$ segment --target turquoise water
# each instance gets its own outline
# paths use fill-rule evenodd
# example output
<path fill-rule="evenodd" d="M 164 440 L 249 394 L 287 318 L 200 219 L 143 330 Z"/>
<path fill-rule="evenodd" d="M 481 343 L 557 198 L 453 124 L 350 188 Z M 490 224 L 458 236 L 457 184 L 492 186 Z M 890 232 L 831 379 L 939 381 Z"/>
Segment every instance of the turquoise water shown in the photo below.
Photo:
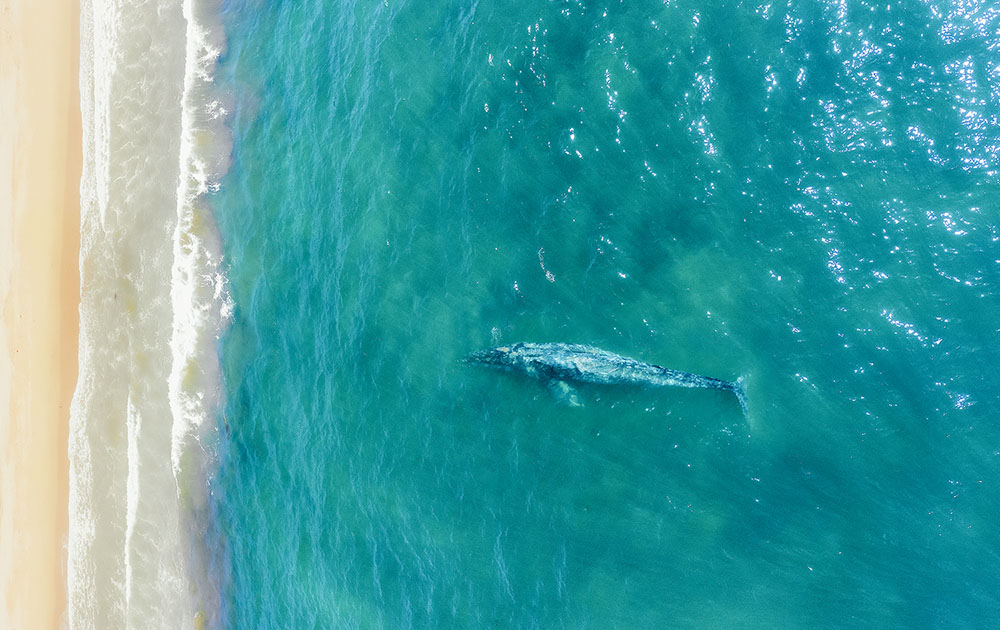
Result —
<path fill-rule="evenodd" d="M 215 80 L 232 94 L 233 163 L 214 199 L 236 313 L 221 346 L 229 440 L 214 496 L 226 554 L 225 615 L 231 628 L 432 628 L 984 627 L 1000 613 L 1000 535 L 994 524 L 999 497 L 1000 429 L 996 423 L 1000 262 L 998 222 L 1000 129 L 999 11 L 985 3 L 761 4 L 535 2 L 511 6 L 470 2 L 228 1 L 223 14 L 229 43 Z M 587 343 L 666 366 L 727 379 L 747 374 L 750 419 L 721 391 L 581 387 L 584 408 L 560 406 L 538 382 L 465 366 L 458 360 L 477 349 L 515 340 Z"/>

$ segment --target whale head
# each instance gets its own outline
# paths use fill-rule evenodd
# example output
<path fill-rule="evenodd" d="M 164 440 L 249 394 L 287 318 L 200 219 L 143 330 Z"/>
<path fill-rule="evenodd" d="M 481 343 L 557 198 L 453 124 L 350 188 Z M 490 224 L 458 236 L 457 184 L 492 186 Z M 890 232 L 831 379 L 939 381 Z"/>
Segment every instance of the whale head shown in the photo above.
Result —
<path fill-rule="evenodd" d="M 506 346 L 501 346 L 471 353 L 465 358 L 465 362 L 472 365 L 477 365 L 498 368 L 510 368 L 514 367 L 516 362 L 510 348 Z"/>
<path fill-rule="evenodd" d="M 508 371 L 521 372 L 533 377 L 540 377 L 540 365 L 537 355 L 531 351 L 530 344 L 517 343 L 509 346 L 502 346 L 481 350 L 468 355 L 465 359 L 466 364 L 486 367 Z"/>

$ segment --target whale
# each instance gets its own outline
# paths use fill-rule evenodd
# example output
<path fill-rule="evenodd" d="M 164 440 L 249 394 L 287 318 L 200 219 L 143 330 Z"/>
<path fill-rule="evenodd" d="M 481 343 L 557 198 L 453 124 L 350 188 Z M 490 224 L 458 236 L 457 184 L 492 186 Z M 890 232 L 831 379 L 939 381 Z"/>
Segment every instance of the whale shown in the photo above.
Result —
<path fill-rule="evenodd" d="M 623 384 L 659 387 L 681 387 L 714 389 L 733 392 L 745 417 L 749 418 L 744 376 L 740 376 L 734 382 L 663 367 L 620 355 L 588 345 L 560 343 L 516 343 L 473 352 L 464 359 L 467 364 L 521 373 L 546 383 L 556 396 L 574 406 L 580 406 L 578 395 L 569 383 L 589 383 L 607 385 Z"/>

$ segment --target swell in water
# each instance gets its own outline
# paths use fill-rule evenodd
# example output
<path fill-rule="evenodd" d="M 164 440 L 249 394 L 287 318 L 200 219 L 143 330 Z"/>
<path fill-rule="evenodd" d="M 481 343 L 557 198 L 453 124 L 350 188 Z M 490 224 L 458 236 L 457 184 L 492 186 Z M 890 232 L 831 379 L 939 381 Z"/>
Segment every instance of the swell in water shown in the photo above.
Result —
<path fill-rule="evenodd" d="M 224 125 L 225 105 L 212 91 L 212 73 L 225 41 L 215 1 L 194 0 L 135 3 L 124 0 L 85 0 L 81 6 L 81 105 L 83 120 L 84 167 L 81 185 L 81 237 L 80 376 L 70 413 L 70 522 L 67 562 L 69 628 L 220 627 L 222 622 L 218 560 L 222 557 L 213 532 L 209 489 L 221 448 L 217 419 L 222 395 L 216 342 L 231 313 L 217 230 L 207 198 L 226 169 L 232 141 Z"/>

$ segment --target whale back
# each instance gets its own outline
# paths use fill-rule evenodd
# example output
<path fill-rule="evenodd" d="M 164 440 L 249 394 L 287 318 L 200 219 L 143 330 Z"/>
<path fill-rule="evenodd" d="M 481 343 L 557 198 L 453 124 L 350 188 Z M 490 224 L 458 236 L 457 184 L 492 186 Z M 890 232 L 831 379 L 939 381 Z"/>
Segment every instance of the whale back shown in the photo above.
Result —
<path fill-rule="evenodd" d="M 588 345 L 557 343 L 516 343 L 509 346 L 501 346 L 472 353 L 466 359 L 467 363 L 511 371 L 521 372 L 548 382 L 557 381 L 570 381 L 601 384 L 626 384 L 718 389 L 733 391 L 745 416 L 749 416 L 743 376 L 734 382 L 663 367 L 620 355 Z"/>

